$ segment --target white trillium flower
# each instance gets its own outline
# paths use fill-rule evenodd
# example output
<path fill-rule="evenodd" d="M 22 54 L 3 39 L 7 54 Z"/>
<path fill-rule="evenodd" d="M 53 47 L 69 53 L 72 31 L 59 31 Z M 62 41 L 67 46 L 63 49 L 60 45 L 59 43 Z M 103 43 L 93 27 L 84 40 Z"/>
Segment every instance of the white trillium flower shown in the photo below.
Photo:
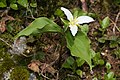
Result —
<path fill-rule="evenodd" d="M 70 30 L 73 36 L 75 36 L 78 30 L 78 27 L 76 27 L 80 24 L 93 22 L 94 20 L 94 19 L 88 16 L 79 16 L 78 18 L 74 18 L 71 12 L 67 9 L 63 7 L 61 7 L 61 9 L 65 14 L 66 15 L 68 20 L 69 20 L 69 24 Z"/>

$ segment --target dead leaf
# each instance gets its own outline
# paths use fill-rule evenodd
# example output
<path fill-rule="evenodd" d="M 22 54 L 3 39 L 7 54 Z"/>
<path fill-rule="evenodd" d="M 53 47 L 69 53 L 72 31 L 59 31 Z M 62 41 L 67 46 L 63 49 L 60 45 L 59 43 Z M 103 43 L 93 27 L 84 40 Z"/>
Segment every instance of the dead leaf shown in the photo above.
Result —
<path fill-rule="evenodd" d="M 56 70 L 49 64 L 44 63 L 44 64 L 40 66 L 42 73 L 46 73 L 47 72 L 52 74 L 53 76 L 55 74 L 57 70 Z"/>
<path fill-rule="evenodd" d="M 11 21 L 16 20 L 11 16 L 6 15 L 8 16 L 4 17 L 3 16 L 4 21 L 10 20 Z"/>
<path fill-rule="evenodd" d="M 2 17 L 2 19 L 0 21 L 0 30 L 2 33 L 5 32 L 6 28 L 6 23 L 5 22 L 9 20 L 11 20 L 9 21 L 16 20 L 12 17 L 7 15 L 8 16 Z"/>
<path fill-rule="evenodd" d="M 49 64 L 43 63 L 38 60 L 32 60 L 30 64 L 28 66 L 29 69 L 35 72 L 38 72 L 39 74 L 40 70 L 42 74 L 47 72 L 52 74 L 54 77 L 54 73 L 55 74 L 57 70 L 54 69 L 51 64 Z"/>
<path fill-rule="evenodd" d="M 40 65 L 37 59 L 36 61 L 32 61 L 28 66 L 29 69 L 35 72 L 39 73 L 40 72 L 39 65 Z"/>
<path fill-rule="evenodd" d="M 6 30 L 5 25 L 6 27 L 5 21 L 1 21 L 0 24 L 0 30 L 2 33 Z"/>

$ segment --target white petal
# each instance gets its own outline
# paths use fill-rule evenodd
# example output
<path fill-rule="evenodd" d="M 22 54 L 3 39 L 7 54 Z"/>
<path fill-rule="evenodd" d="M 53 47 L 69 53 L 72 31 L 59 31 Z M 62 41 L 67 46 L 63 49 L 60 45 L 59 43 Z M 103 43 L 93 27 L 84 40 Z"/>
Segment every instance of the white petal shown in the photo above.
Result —
<path fill-rule="evenodd" d="M 70 26 L 70 30 L 73 36 L 75 36 L 78 30 L 78 28 L 75 24 L 74 26 L 70 25 L 69 28 Z"/>
<path fill-rule="evenodd" d="M 61 10 L 64 11 L 65 15 L 66 15 L 68 20 L 71 21 L 69 20 L 73 20 L 73 16 L 71 12 L 67 9 L 63 7 L 61 7 Z"/>
<path fill-rule="evenodd" d="M 94 19 L 88 16 L 81 16 L 76 19 L 78 20 L 77 24 L 89 23 L 94 21 Z"/>

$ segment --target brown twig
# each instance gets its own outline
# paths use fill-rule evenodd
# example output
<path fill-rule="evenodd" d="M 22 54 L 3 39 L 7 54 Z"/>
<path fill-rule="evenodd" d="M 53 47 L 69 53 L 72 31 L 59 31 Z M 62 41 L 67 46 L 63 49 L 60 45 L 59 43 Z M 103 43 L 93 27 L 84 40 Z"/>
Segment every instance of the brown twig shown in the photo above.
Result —
<path fill-rule="evenodd" d="M 115 22 L 116 24 L 120 15 L 120 13 L 119 11 L 116 17 Z"/>
<path fill-rule="evenodd" d="M 114 24 L 114 26 L 113 30 L 115 31 L 115 27 L 120 33 L 120 31 L 116 24 L 117 24 L 118 19 L 120 15 L 120 12 L 119 12 L 116 17 Z"/>
<path fill-rule="evenodd" d="M 80 0 L 82 4 L 82 10 L 86 12 L 88 12 L 88 10 L 86 0 Z"/>
<path fill-rule="evenodd" d="M 55 60 L 55 61 L 52 62 L 48 65 L 45 63 L 43 66 L 42 70 L 40 71 L 41 73 L 40 74 L 45 78 L 51 80 L 50 78 L 44 75 L 43 74 L 45 69 L 53 65 L 58 59 L 58 56 Z M 61 50 L 60 49 L 58 44 L 57 46 L 54 53 L 59 53 L 57 51 Z M 57 78 L 54 80 L 58 80 L 58 78 L 59 74 L 57 72 Z"/>
<path fill-rule="evenodd" d="M 90 0 L 91 3 L 94 3 L 94 0 Z"/>
<path fill-rule="evenodd" d="M 9 43 L 4 40 L 5 39 L 0 38 L 0 40 L 10 47 L 13 48 Z"/>
<path fill-rule="evenodd" d="M 115 34 L 115 27 L 120 33 L 120 30 L 116 24 L 111 18 L 110 20 L 114 26 L 113 31 Z"/>
<path fill-rule="evenodd" d="M 2 10 L 2 15 L 1 13 L 0 17 L 7 16 L 8 16 L 8 13 L 10 9 L 10 7 L 6 7 L 8 8 L 6 10 Z M 1 12 L 1 11 L 0 10 L 0 12 Z"/>
<path fill-rule="evenodd" d="M 49 80 L 52 80 L 46 76 L 42 73 L 38 74 L 45 78 Z"/>

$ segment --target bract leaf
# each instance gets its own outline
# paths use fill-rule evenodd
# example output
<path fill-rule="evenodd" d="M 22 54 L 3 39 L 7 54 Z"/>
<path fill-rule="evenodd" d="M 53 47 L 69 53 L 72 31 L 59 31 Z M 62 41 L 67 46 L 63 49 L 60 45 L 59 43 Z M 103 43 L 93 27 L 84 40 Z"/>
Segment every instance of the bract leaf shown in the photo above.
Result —
<path fill-rule="evenodd" d="M 74 38 L 69 30 L 67 30 L 65 36 L 67 44 L 67 48 L 69 48 L 70 49 L 74 43 Z"/>
<path fill-rule="evenodd" d="M 41 33 L 49 31 L 50 32 L 62 32 L 62 29 L 55 23 L 51 20 L 45 17 L 42 17 L 35 19 L 30 25 L 18 33 L 15 37 L 15 39 L 16 39 L 21 36 L 28 36 L 33 33 L 38 32 L 40 32 Z M 40 31 L 38 31 L 38 30 L 39 30 Z"/>
<path fill-rule="evenodd" d="M 72 55 L 78 57 L 79 57 L 84 60 L 89 64 L 91 70 L 92 68 L 91 62 L 91 58 L 90 45 L 90 41 L 86 35 L 82 32 L 81 31 L 79 32 L 78 33 L 75 38 L 74 43 L 70 49 Z"/>
<path fill-rule="evenodd" d="M 49 32 L 57 32 L 62 33 L 63 31 L 60 26 L 59 26 L 55 24 L 49 24 L 45 25 L 42 29 L 39 30 L 40 33 Z"/>

